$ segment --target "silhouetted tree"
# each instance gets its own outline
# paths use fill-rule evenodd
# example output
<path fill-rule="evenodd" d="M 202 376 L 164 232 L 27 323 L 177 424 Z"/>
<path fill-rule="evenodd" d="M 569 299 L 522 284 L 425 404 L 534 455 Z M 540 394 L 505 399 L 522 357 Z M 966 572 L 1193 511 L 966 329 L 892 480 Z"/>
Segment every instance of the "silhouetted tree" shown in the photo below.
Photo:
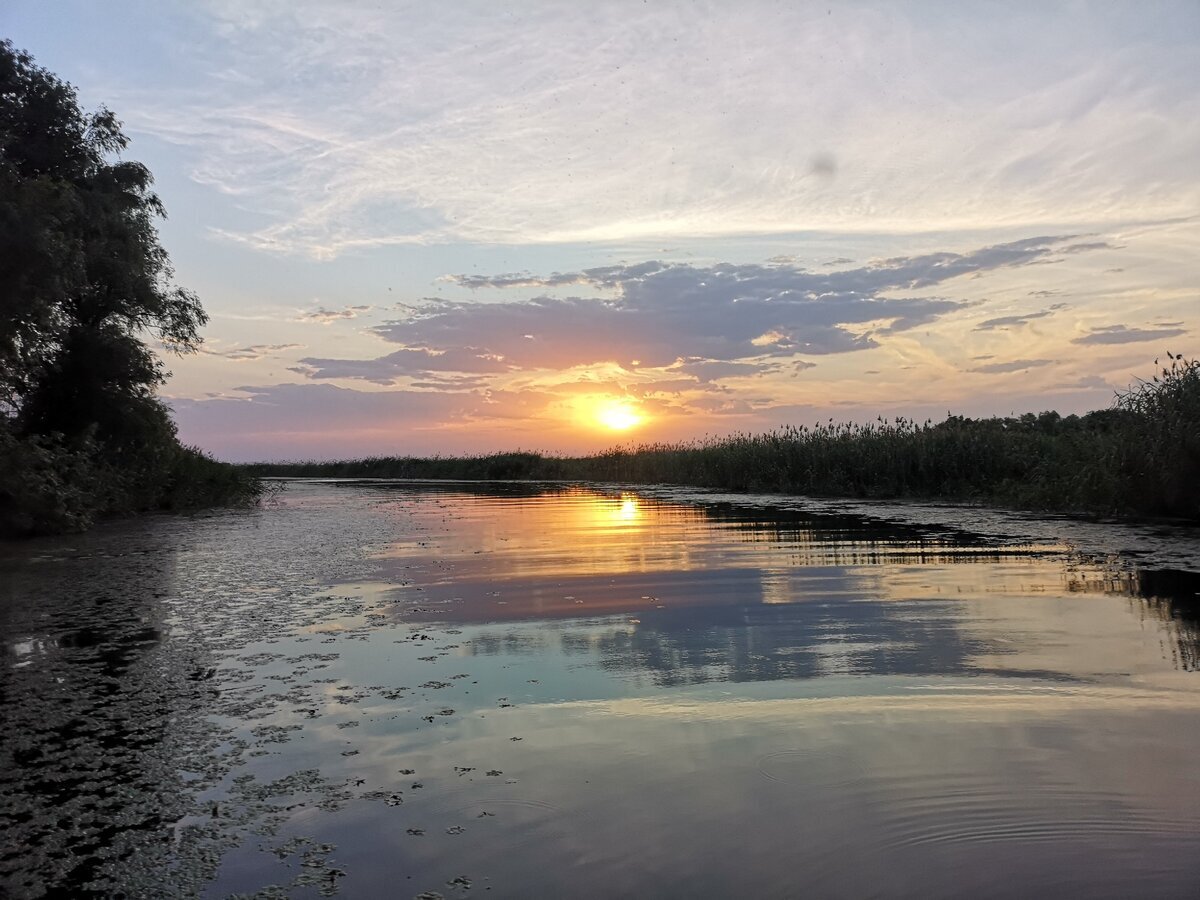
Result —
<path fill-rule="evenodd" d="M 168 411 L 154 394 L 167 375 L 145 338 L 154 336 L 174 352 L 194 351 L 207 318 L 195 294 L 173 285 L 169 256 L 159 243 L 155 222 L 165 214 L 146 166 L 119 158 L 128 141 L 112 111 L 82 112 L 74 89 L 4 40 L 0 44 L 0 469 L 7 469 L 8 483 L 0 482 L 0 529 L 21 530 L 86 526 L 91 510 L 137 509 L 160 504 L 179 476 L 181 460 L 196 463 L 199 452 L 180 447 Z M 42 525 L 12 512 L 45 506 Z"/>
<path fill-rule="evenodd" d="M 180 351 L 194 349 L 206 317 L 195 295 L 172 285 L 169 256 L 160 245 L 154 223 L 164 212 L 145 165 L 115 158 L 129 143 L 113 113 L 105 108 L 89 115 L 81 112 L 74 90 L 6 41 L 0 44 L 0 292 L 0 364 L 4 401 L 24 432 L 60 432 L 71 438 L 93 427 L 104 442 L 122 439 L 128 411 L 142 419 L 165 372 L 142 336 L 152 332 Z"/>

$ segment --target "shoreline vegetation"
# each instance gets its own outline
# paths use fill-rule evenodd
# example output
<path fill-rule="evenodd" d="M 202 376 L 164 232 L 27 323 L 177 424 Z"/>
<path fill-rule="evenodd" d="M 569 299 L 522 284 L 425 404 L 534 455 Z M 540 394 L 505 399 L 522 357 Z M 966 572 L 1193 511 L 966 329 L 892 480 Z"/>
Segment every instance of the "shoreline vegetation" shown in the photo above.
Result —
<path fill-rule="evenodd" d="M 591 455 L 571 457 L 524 452 L 454 457 L 377 457 L 331 462 L 246 463 L 239 468 L 256 477 L 350 477 L 465 480 L 568 480 L 675 485 L 831 497 L 971 502 L 1033 510 L 1140 517 L 1172 517 L 1200 521 L 1200 360 L 1168 354 L 1168 363 L 1149 381 L 1139 381 L 1117 396 L 1113 407 L 1079 416 L 1046 412 L 1011 418 L 972 419 L 953 415 L 936 424 L 902 418 L 859 424 L 824 423 L 813 427 L 786 427 L 758 435 L 743 434 L 684 443 L 619 446 Z"/>
<path fill-rule="evenodd" d="M 19 538 L 86 531 L 98 521 L 154 512 L 192 512 L 210 508 L 254 505 L 265 491 L 260 480 L 235 465 L 221 462 L 197 448 L 179 444 L 164 407 L 161 420 L 170 427 L 170 437 L 155 446 L 140 447 L 136 454 L 114 454 L 113 446 L 90 437 L 71 439 L 61 434 L 23 436 L 7 423 L 0 420 L 0 472 L 5 473 L 0 488 L 0 538 Z"/>

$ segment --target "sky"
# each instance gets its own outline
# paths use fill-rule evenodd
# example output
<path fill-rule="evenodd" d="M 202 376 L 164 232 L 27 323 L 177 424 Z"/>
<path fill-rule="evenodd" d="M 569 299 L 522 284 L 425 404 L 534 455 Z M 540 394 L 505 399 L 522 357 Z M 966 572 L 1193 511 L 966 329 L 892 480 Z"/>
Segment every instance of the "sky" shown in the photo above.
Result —
<path fill-rule="evenodd" d="M 1200 3 L 1041 2 L 553 2 L 371 3 L 300 0 L 4 0 L 0 32 L 78 90 L 83 108 L 111 107 L 132 141 L 125 155 L 149 165 L 169 217 L 159 228 L 179 284 L 197 292 L 211 318 L 197 354 L 163 357 L 172 375 L 163 389 L 184 440 L 231 461 L 476 453 L 516 449 L 577 453 L 628 443 L 681 441 L 825 421 L 1100 409 L 1168 353 L 1200 354 Z"/>

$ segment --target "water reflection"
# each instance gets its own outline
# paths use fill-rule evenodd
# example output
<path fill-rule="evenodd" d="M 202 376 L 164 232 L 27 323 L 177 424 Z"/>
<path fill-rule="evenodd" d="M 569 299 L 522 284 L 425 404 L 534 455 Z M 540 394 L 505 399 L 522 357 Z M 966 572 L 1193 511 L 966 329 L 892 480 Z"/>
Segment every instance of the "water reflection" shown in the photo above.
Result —
<path fill-rule="evenodd" d="M 726 504 L 680 506 L 623 492 L 608 494 L 560 486 L 493 493 L 473 485 L 470 493 L 444 485 L 434 492 L 401 484 L 373 487 L 419 521 L 445 520 L 447 503 L 454 502 L 453 526 L 422 545 L 390 547 L 377 561 L 398 621 L 475 623 L 620 617 L 623 625 L 591 648 L 607 670 L 649 673 L 659 686 L 850 675 L 987 675 L 1068 680 L 1092 679 L 1121 669 L 1115 660 L 1143 650 L 1119 604 L 1086 602 L 1086 597 L 1136 597 L 1141 614 L 1160 619 L 1167 643 L 1157 647 L 1180 668 L 1194 669 L 1200 644 L 1195 612 L 1196 574 L 1132 570 L 1120 556 L 1086 556 L 1055 544 L 1014 540 L 1004 543 L 965 531 L 911 524 L 895 526 L 861 517 L 740 508 Z M 1096 650 L 1115 635 L 1130 645 L 1115 657 Z M 511 637 L 483 642 L 473 652 L 522 643 Z"/>
<path fill-rule="evenodd" d="M 1083 553 L 1044 531 L 1002 538 L 917 520 L 895 525 L 860 515 L 674 502 L 640 493 L 547 486 L 296 485 L 280 508 L 190 520 L 154 520 L 0 552 L 0 710 L 6 726 L 0 737 L 0 894 L 19 896 L 325 895 L 386 896 L 492 888 L 491 896 L 867 896 L 886 891 L 897 896 L 1180 895 L 1200 881 L 1200 786 L 1190 774 L 1199 731 L 1197 576 L 1189 570 L 1140 570 L 1121 554 Z"/>
<path fill-rule="evenodd" d="M 617 514 L 621 522 L 626 523 L 633 523 L 637 521 L 640 516 L 640 512 L 637 499 L 634 495 L 626 493 L 621 495 L 620 500 L 620 506 Z"/>
<path fill-rule="evenodd" d="M 39 875 L 0 880 L 13 896 L 40 896 L 44 884 L 110 886 L 113 867 L 136 855 L 148 837 L 153 843 L 185 808 L 178 752 L 171 744 L 181 729 L 170 725 L 192 705 L 194 690 L 185 677 L 184 660 L 166 660 L 159 654 L 166 625 L 164 610 L 157 601 L 171 577 L 169 559 L 162 565 L 147 564 L 144 558 L 107 557 L 86 560 L 64 560 L 60 566 L 42 567 L 36 585 L 7 571 L 0 594 L 4 646 L 0 701 L 6 733 L 0 743 L 0 779 L 6 799 L 0 811 L 5 840 L 0 877 L 21 869 L 37 871 Z M 138 591 L 124 592 L 116 585 L 131 578 L 137 581 Z M 54 603 L 54 597 L 70 597 L 67 603 Z"/>
<path fill-rule="evenodd" d="M 240 738 L 221 713 L 245 720 L 257 717 L 238 687 L 237 654 L 270 632 L 305 627 L 326 612 L 303 599 L 336 572 L 348 573 L 367 540 L 359 511 L 338 524 L 340 541 L 321 534 L 337 518 L 333 502 L 324 504 L 324 522 L 279 509 L 269 520 L 254 511 L 197 519 L 159 518 L 108 526 L 91 534 L 0 545 L 0 834 L 0 897 L 196 896 L 212 876 L 222 852 L 269 818 L 268 811 L 243 802 L 215 808 L 205 799 L 262 741 Z M 327 555 L 314 561 L 306 550 L 322 545 Z"/>
<path fill-rule="evenodd" d="M 1165 624 L 1171 639 L 1173 659 L 1178 667 L 1190 671 L 1200 671 L 1200 573 L 1170 569 L 1164 570 L 1143 570 L 1136 572 L 1129 582 L 1129 591 L 1144 601 L 1147 612 Z"/>

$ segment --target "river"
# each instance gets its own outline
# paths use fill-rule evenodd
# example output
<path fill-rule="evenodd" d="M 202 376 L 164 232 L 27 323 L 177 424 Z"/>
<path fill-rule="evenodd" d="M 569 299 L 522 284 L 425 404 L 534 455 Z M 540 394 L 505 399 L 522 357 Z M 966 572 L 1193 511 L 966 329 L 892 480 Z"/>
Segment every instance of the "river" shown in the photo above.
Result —
<path fill-rule="evenodd" d="M 587 897 L 1192 897 L 1200 880 L 1200 537 L 1195 529 L 1049 519 L 968 508 L 832 502 L 609 487 L 297 481 L 265 508 L 109 523 L 86 535 L 39 539 L 0 547 L 0 893 L 6 896 Z"/>

